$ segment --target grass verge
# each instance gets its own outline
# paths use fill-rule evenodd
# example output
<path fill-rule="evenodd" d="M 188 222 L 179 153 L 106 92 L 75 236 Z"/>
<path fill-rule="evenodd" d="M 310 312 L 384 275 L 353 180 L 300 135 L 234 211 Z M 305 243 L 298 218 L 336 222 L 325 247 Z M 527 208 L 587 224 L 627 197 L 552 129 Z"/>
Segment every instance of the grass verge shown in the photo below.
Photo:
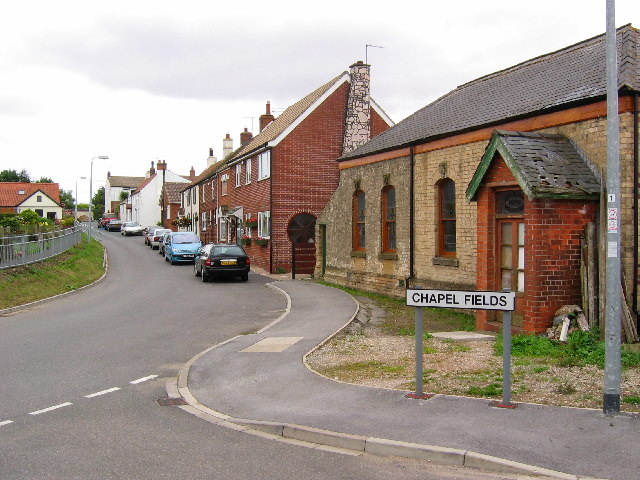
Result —
<path fill-rule="evenodd" d="M 90 245 L 86 242 L 86 238 L 83 233 L 83 241 L 66 252 L 47 260 L 32 264 L 0 271 L 0 309 L 10 308 L 78 289 L 100 278 L 104 274 L 103 261 L 103 246 L 94 239 Z"/>

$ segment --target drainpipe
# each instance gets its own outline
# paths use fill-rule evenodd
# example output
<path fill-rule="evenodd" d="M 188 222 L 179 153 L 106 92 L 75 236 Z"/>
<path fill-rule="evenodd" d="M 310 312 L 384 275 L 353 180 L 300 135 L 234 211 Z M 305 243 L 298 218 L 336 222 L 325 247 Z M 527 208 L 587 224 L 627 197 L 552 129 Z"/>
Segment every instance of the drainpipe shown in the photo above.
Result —
<path fill-rule="evenodd" d="M 634 228 L 633 253 L 633 263 L 634 267 L 633 276 L 633 290 L 632 307 L 634 312 L 638 315 L 638 232 L 638 222 L 639 218 L 638 209 L 638 192 L 639 170 L 638 164 L 639 158 L 639 126 L 638 93 L 635 93 L 634 98 L 633 123 L 634 145 L 634 153 L 633 157 L 634 163 L 634 178 L 633 201 L 634 220 L 633 221 Z M 637 319 L 638 325 L 640 329 L 640 319 Z"/>
<path fill-rule="evenodd" d="M 414 277 L 414 263 L 415 255 L 414 251 L 415 247 L 414 238 L 415 211 L 414 204 L 414 173 L 415 169 L 414 146 L 410 145 L 410 183 L 409 202 L 410 212 L 409 218 L 410 222 L 409 239 L 409 268 L 410 266 L 409 275 L 405 282 L 406 289 L 410 287 L 410 282 Z"/>
<path fill-rule="evenodd" d="M 273 232 L 273 158 L 270 150 L 266 150 L 269 152 L 270 162 L 269 160 L 270 166 L 269 186 L 270 196 L 270 208 L 269 212 L 270 226 L 269 255 L 269 273 L 272 274 L 273 272 L 273 241 L 274 237 Z"/>

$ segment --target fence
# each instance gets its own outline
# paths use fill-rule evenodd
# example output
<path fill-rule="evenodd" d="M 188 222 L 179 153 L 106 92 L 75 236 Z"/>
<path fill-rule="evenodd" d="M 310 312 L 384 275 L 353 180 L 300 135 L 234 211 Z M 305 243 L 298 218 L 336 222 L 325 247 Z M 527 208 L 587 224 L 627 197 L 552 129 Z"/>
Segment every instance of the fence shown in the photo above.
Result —
<path fill-rule="evenodd" d="M 69 228 L 45 232 L 36 232 L 22 235 L 6 236 L 0 236 L 0 269 L 26 265 L 46 259 L 62 253 L 80 242 L 82 238 L 82 231 L 80 227 Z"/>

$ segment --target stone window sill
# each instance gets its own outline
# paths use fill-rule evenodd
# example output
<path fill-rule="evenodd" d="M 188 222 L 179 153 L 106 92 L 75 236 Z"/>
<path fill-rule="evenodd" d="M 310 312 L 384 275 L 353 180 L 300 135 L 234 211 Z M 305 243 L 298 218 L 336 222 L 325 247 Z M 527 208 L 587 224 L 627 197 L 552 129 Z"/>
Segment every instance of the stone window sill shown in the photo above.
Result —
<path fill-rule="evenodd" d="M 392 253 L 385 252 L 381 253 L 380 253 L 378 257 L 381 260 L 393 260 L 397 261 L 398 260 L 398 256 L 396 253 Z"/>
<path fill-rule="evenodd" d="M 459 265 L 459 260 L 456 258 L 450 257 L 452 258 L 444 257 L 433 257 L 432 262 L 433 260 L 433 265 L 456 267 L 460 266 Z"/>
<path fill-rule="evenodd" d="M 363 251 L 353 250 L 351 253 L 351 257 L 362 258 L 367 258 L 366 251 Z"/>

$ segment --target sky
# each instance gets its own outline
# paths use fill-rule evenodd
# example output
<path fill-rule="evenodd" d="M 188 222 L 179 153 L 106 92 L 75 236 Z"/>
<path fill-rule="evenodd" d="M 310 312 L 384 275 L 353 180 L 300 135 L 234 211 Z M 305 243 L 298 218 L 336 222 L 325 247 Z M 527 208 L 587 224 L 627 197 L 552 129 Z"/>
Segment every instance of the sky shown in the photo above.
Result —
<path fill-rule="evenodd" d="M 503 0 L 439 2 L 426 0 L 293 2 L 288 0 L 225 2 L 193 0 L 112 0 L 105 2 L 86 0 L 21 0 L 0 16 L 0 169 L 27 170 L 33 180 L 48 176 L 66 190 L 77 191 L 81 204 L 89 201 L 89 177 L 93 178 L 93 192 L 105 184 L 107 172 L 120 176 L 144 176 L 153 162 L 165 160 L 169 170 L 186 176 L 193 165 L 197 175 L 205 168 L 210 147 L 218 159 L 222 158 L 222 140 L 228 132 L 237 148 L 244 127 L 257 134 L 257 119 L 268 100 L 275 115 L 363 59 L 371 65 L 371 95 L 396 123 L 463 83 L 606 32 L 606 0 Z M 640 0 L 616 0 L 616 26 L 630 23 L 640 29 Z"/>

